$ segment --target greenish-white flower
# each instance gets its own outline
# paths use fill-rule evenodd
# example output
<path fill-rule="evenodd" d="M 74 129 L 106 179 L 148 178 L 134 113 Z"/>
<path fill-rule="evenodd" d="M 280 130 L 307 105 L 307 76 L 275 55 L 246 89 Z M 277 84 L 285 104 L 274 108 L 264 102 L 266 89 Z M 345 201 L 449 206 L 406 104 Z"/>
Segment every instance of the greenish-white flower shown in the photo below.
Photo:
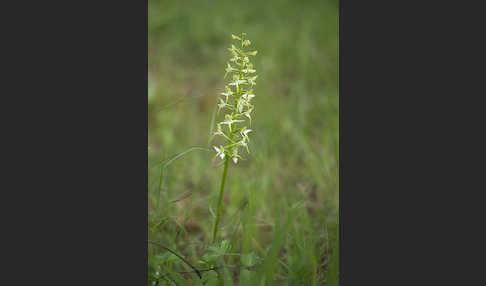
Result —
<path fill-rule="evenodd" d="M 237 105 L 237 109 L 240 114 L 243 112 L 243 107 L 247 105 L 248 103 L 242 96 L 238 101 Z"/>
<path fill-rule="evenodd" d="M 244 122 L 244 120 L 227 120 L 220 123 L 221 124 L 225 124 L 230 125 L 234 123 L 240 122 Z"/>
<path fill-rule="evenodd" d="M 223 146 L 219 146 L 221 147 L 219 148 L 215 146 L 212 147 L 216 150 L 217 154 L 215 155 L 218 156 L 222 159 L 224 159 L 225 155 L 225 154 L 224 150 L 225 151 Z"/>
<path fill-rule="evenodd" d="M 242 96 L 242 98 L 246 98 L 244 99 L 248 100 L 252 98 L 256 96 L 255 95 L 247 92 L 248 93 L 244 93 Z"/>
<path fill-rule="evenodd" d="M 228 63 L 227 62 L 227 66 L 226 70 L 225 68 L 226 72 L 224 77 L 226 78 L 227 74 L 234 71 L 236 71 L 238 70 L 234 68 Z"/>
<path fill-rule="evenodd" d="M 245 80 L 235 80 L 235 81 L 228 84 L 228 85 L 232 86 L 236 86 L 238 88 L 239 85 L 245 84 L 248 82 Z"/>
<path fill-rule="evenodd" d="M 252 86 L 256 85 L 256 80 L 258 76 L 256 76 L 248 78 L 248 83 Z"/>
<path fill-rule="evenodd" d="M 231 91 L 223 92 L 220 94 L 223 95 L 226 97 L 233 95 L 234 93 L 230 90 Z"/>
<path fill-rule="evenodd" d="M 246 127 L 244 127 L 240 132 L 240 133 L 243 138 L 244 139 L 248 141 L 248 142 L 250 141 L 248 136 L 247 134 L 253 130 L 251 129 L 246 129 Z"/>
<path fill-rule="evenodd" d="M 237 163 L 239 158 L 241 158 L 240 154 L 239 156 L 238 154 L 238 150 L 239 149 L 235 148 L 232 153 L 231 156 L 232 159 L 235 164 Z"/>
<path fill-rule="evenodd" d="M 245 73 L 254 73 L 257 71 L 253 69 L 243 69 L 242 72 Z"/>
<path fill-rule="evenodd" d="M 251 124 L 251 113 L 252 109 L 250 109 L 246 111 L 242 114 L 245 116 L 248 118 L 249 118 L 250 122 L 250 126 Z"/>
<path fill-rule="evenodd" d="M 228 104 L 222 99 L 220 97 L 220 103 L 218 104 L 218 108 L 221 109 L 225 108 L 226 107 L 231 108 L 232 106 Z"/>

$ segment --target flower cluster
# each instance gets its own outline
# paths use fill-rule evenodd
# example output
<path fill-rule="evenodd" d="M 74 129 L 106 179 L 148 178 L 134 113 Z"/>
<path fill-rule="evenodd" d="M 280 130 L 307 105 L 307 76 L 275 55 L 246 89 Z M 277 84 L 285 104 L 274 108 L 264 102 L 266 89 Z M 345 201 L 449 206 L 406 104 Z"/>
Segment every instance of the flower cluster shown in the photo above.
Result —
<path fill-rule="evenodd" d="M 217 153 L 216 156 L 222 159 L 229 157 L 236 164 L 241 157 L 238 153 L 240 147 L 244 147 L 249 154 L 248 144 L 249 140 L 248 133 L 253 130 L 243 126 L 248 119 L 251 126 L 251 114 L 253 107 L 251 101 L 255 96 L 252 90 L 256 84 L 257 75 L 252 63 L 250 61 L 250 56 L 255 56 L 258 51 L 245 51 L 245 48 L 251 45 L 251 42 L 245 38 L 246 34 L 242 33 L 240 36 L 232 35 L 233 39 L 239 41 L 238 49 L 233 43 L 228 50 L 232 53 L 232 57 L 227 64 L 225 78 L 230 74 L 232 79 L 225 87 L 225 92 L 221 93 L 222 97 L 219 98 L 218 109 L 218 115 L 221 109 L 227 111 L 224 117 L 224 121 L 217 123 L 217 130 L 213 135 L 223 137 L 227 144 L 218 147 L 213 146 Z"/>

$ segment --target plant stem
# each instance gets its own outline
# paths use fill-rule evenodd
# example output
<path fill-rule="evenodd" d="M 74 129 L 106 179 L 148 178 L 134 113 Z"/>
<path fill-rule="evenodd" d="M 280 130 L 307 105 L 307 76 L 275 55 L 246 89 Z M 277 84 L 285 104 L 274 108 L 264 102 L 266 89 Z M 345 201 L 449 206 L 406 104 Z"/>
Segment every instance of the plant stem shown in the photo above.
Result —
<path fill-rule="evenodd" d="M 230 157 L 226 156 L 224 166 L 223 176 L 222 179 L 220 191 L 218 203 L 216 218 L 214 227 L 213 236 L 213 244 L 216 240 L 216 238 L 221 215 L 222 211 L 222 203 L 224 191 L 224 189 L 227 173 L 229 158 Z"/>
<path fill-rule="evenodd" d="M 226 154 L 223 174 L 220 191 L 218 202 L 217 212 L 214 226 L 213 235 L 213 243 L 217 242 L 216 241 L 217 233 L 222 211 L 222 204 L 224 189 L 227 173 L 228 166 L 230 157 Z M 232 120 L 236 113 L 236 103 L 241 95 L 241 93 L 238 85 L 236 85 L 236 91 L 235 95 L 236 99 L 235 104 L 235 108 L 231 115 Z M 234 124 L 229 124 L 230 137 L 228 138 L 225 136 L 230 142 L 233 142 L 232 138 L 236 127 Z M 232 148 L 236 143 L 234 143 L 229 146 L 231 148 L 228 150 L 231 155 Z M 238 72 L 240 76 L 242 76 L 241 72 Z"/>

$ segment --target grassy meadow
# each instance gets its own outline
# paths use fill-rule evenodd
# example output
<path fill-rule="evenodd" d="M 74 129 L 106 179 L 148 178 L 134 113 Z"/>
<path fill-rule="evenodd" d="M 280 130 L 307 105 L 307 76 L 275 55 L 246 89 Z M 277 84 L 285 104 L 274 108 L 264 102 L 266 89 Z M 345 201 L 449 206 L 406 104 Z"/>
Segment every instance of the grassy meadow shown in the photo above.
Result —
<path fill-rule="evenodd" d="M 149 69 L 148 114 L 149 242 L 149 285 L 338 285 L 339 267 L 339 239 L 338 235 L 339 183 L 338 1 L 231 1 L 213 0 L 161 1 L 149 0 Z M 226 82 L 223 78 L 226 63 L 231 56 L 227 49 L 232 44 L 231 35 L 245 32 L 258 54 L 252 60 L 258 75 L 255 95 L 249 146 L 251 153 L 237 164 L 230 163 L 226 183 L 223 214 L 216 243 L 212 243 L 212 232 L 223 167 L 209 141 L 220 115 L 216 116 L 216 104 Z"/>

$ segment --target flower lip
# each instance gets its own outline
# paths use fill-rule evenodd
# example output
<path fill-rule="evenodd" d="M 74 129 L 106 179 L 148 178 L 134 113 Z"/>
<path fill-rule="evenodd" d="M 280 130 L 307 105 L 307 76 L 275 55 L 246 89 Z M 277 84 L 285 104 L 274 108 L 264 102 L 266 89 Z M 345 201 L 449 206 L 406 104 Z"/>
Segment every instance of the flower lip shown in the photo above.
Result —
<path fill-rule="evenodd" d="M 251 129 L 244 129 L 246 130 L 242 130 L 241 133 L 242 134 L 245 136 L 250 132 L 253 130 Z"/>
<path fill-rule="evenodd" d="M 228 92 L 222 92 L 221 95 L 228 96 L 235 94 L 231 91 Z"/>
<path fill-rule="evenodd" d="M 229 85 L 236 85 L 245 84 L 248 82 L 245 80 L 236 80 L 233 82 L 229 83 Z"/>
<path fill-rule="evenodd" d="M 244 120 L 227 120 L 220 123 L 223 124 L 232 124 L 238 122 L 244 122 Z"/>
<path fill-rule="evenodd" d="M 247 92 L 248 93 L 244 93 L 242 96 L 243 98 L 248 99 L 254 98 L 256 96 L 254 94 L 250 94 Z"/>
<path fill-rule="evenodd" d="M 224 151 L 224 147 L 220 146 L 221 148 L 221 149 L 215 146 L 212 147 L 216 150 L 217 154 L 215 155 L 218 156 L 222 159 L 224 159 L 225 155 Z"/>

